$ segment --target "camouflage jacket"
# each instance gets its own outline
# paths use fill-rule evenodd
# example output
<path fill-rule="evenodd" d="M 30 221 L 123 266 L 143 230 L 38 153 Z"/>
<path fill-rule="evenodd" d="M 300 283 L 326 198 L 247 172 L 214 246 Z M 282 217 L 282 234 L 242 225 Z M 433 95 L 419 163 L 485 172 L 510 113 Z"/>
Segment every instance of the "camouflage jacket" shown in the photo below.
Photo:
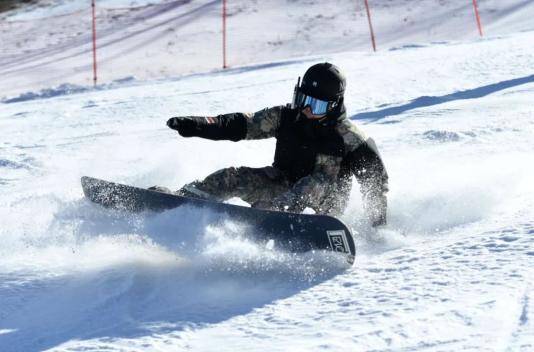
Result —
<path fill-rule="evenodd" d="M 291 190 L 273 200 L 274 207 L 294 211 L 299 211 L 309 207 L 321 212 L 321 207 L 334 193 L 340 198 L 346 198 L 341 208 L 345 207 L 350 191 L 352 174 L 358 179 L 364 199 L 364 205 L 373 222 L 385 222 L 386 198 L 388 176 L 374 141 L 342 114 L 334 121 L 321 122 L 307 119 L 298 111 L 285 106 L 277 106 L 252 113 L 234 113 L 208 117 L 194 117 L 202 127 L 198 129 L 196 136 L 217 140 L 230 140 L 237 141 L 245 139 L 251 140 L 269 138 L 277 138 L 273 167 L 279 170 L 292 185 Z"/>

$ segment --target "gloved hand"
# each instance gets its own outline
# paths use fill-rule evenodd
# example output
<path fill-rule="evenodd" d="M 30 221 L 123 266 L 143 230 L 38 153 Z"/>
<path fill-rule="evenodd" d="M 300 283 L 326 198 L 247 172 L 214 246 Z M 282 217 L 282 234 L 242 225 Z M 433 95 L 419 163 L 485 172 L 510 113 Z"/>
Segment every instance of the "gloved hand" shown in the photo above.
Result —
<path fill-rule="evenodd" d="M 368 214 L 372 227 L 377 228 L 375 227 L 383 226 L 387 224 L 387 199 L 384 197 L 379 197 L 375 203 L 374 208 L 368 210 Z"/>
<path fill-rule="evenodd" d="M 191 137 L 196 135 L 198 125 L 198 121 L 193 117 L 187 116 L 181 117 L 174 117 L 170 118 L 167 122 L 167 126 L 172 129 L 178 131 L 181 136 L 186 137 Z"/>
<path fill-rule="evenodd" d="M 387 223 L 385 214 L 381 214 L 381 215 L 371 220 L 371 223 L 372 227 L 376 228 L 378 227 L 385 226 Z"/>

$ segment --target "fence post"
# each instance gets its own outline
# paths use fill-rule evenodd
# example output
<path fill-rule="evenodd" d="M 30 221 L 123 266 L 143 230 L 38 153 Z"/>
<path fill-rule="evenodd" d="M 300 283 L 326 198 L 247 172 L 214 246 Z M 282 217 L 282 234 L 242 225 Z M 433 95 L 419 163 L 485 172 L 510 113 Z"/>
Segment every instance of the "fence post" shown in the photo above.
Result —
<path fill-rule="evenodd" d="M 92 36 L 93 58 L 93 79 L 94 85 L 96 88 L 97 80 L 97 67 L 96 46 L 96 11 L 95 0 L 92 0 Z"/>
<path fill-rule="evenodd" d="M 371 16 L 369 7 L 368 0 L 364 0 L 365 4 L 368 21 L 370 32 L 373 49 L 376 53 L 376 48 L 375 37 L 371 19 Z"/>
<path fill-rule="evenodd" d="M 477 2 L 476 0 L 472 0 L 473 5 L 476 19 L 478 29 L 480 36 L 483 36 L 483 34 L 481 22 L 479 14 Z"/>
<path fill-rule="evenodd" d="M 222 16 L 223 36 L 223 63 L 223 69 L 225 69 L 229 66 L 227 66 L 226 49 L 226 25 L 227 5 L 227 1 L 223 0 L 222 5 L 223 7 L 222 12 Z"/>

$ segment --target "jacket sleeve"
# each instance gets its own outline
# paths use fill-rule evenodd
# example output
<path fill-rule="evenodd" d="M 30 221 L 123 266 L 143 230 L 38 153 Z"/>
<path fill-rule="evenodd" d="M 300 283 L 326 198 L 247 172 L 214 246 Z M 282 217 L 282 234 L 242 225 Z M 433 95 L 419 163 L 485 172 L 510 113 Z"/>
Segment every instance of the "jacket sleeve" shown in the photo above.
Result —
<path fill-rule="evenodd" d="M 180 134 L 185 137 L 199 137 L 214 140 L 225 140 L 238 141 L 246 137 L 246 131 L 247 119 L 246 114 L 240 113 L 231 113 L 211 117 L 203 116 L 188 116 L 175 118 L 181 121 L 177 128 L 176 128 Z"/>
<path fill-rule="evenodd" d="M 353 171 L 356 178 L 360 184 L 360 189 L 362 194 L 364 209 L 370 221 L 373 226 L 384 225 L 386 224 L 387 207 L 388 177 L 386 170 L 373 138 L 369 138 L 353 152 L 351 156 L 354 166 Z"/>
<path fill-rule="evenodd" d="M 260 139 L 274 137 L 277 130 L 280 124 L 281 114 L 283 106 L 267 108 L 255 113 L 231 113 L 208 117 L 209 116 L 189 116 L 181 118 L 187 120 L 187 131 L 183 131 L 179 128 L 180 134 L 187 137 L 199 137 L 214 140 L 225 140 L 238 141 L 244 139 Z"/>
<path fill-rule="evenodd" d="M 278 106 L 274 107 L 268 108 L 259 111 L 253 114 L 247 115 L 247 128 L 246 139 L 252 140 L 253 139 L 262 139 L 274 137 L 280 125 L 282 113 L 284 106 Z"/>
<path fill-rule="evenodd" d="M 317 157 L 314 171 L 309 175 L 297 181 L 291 190 L 274 199 L 273 206 L 280 210 L 286 210 L 296 212 L 301 212 L 307 207 L 318 209 L 323 200 L 335 187 L 337 176 L 340 170 L 342 158 L 330 155 L 319 154 Z"/>

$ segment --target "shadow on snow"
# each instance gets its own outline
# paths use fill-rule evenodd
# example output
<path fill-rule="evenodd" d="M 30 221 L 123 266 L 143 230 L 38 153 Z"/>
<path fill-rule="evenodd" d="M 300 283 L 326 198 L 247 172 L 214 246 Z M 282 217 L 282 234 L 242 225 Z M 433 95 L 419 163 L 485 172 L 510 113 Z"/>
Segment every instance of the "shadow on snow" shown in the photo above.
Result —
<path fill-rule="evenodd" d="M 458 100 L 477 99 L 506 89 L 534 82 L 534 75 L 530 75 L 524 77 L 512 79 L 471 89 L 456 92 L 441 96 L 421 96 L 404 105 L 389 107 L 375 111 L 359 113 L 350 117 L 351 120 L 361 120 L 369 122 L 377 122 L 390 116 L 399 115 L 410 110 L 437 105 Z"/>

